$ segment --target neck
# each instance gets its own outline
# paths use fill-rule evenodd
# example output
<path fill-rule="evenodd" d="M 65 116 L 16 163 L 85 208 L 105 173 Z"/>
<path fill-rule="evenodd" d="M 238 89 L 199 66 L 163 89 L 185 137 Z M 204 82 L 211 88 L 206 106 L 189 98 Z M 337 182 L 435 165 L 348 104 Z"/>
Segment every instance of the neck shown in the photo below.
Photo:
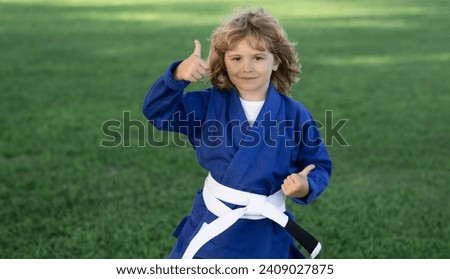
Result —
<path fill-rule="evenodd" d="M 238 90 L 239 95 L 243 100 L 248 101 L 262 101 L 266 99 L 268 90 L 267 90 L 263 92 L 252 92 L 240 91 Z"/>

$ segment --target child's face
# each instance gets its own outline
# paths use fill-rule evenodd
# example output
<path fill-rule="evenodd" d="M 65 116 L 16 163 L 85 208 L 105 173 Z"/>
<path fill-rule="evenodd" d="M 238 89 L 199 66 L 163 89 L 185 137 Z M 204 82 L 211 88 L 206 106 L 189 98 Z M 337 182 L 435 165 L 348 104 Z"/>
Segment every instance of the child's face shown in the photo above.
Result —
<path fill-rule="evenodd" d="M 228 75 L 231 81 L 238 90 L 241 97 L 247 100 L 264 100 L 266 96 L 269 85 L 272 72 L 277 70 L 278 66 L 275 62 L 273 54 L 267 51 L 260 51 L 251 47 L 248 43 L 248 39 L 243 39 L 232 49 L 226 51 L 224 59 Z"/>

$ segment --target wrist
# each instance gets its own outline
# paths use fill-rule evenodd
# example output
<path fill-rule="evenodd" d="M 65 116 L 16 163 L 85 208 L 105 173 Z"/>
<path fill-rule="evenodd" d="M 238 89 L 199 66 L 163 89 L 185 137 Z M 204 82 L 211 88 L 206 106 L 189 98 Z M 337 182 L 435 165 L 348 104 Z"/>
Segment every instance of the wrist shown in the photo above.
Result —
<path fill-rule="evenodd" d="M 173 79 L 177 81 L 181 80 L 183 79 L 179 77 L 179 70 L 178 72 L 179 66 L 178 66 L 174 68 L 172 72 Z"/>
<path fill-rule="evenodd" d="M 297 198 L 302 198 L 306 197 L 309 193 L 309 185 L 305 184 L 303 184 L 298 190 L 295 196 Z"/>

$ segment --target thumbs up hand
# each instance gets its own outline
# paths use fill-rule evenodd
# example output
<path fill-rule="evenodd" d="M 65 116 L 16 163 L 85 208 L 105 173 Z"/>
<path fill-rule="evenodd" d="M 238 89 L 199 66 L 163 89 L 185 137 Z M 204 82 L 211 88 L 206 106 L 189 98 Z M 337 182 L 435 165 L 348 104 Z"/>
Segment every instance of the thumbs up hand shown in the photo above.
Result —
<path fill-rule="evenodd" d="M 174 80 L 184 80 L 192 82 L 196 82 L 201 79 L 205 75 L 206 75 L 209 69 L 208 63 L 201 58 L 201 44 L 199 40 L 194 40 L 194 50 L 192 54 L 186 59 L 181 63 L 177 67 L 174 72 Z"/>
<path fill-rule="evenodd" d="M 307 176 L 315 167 L 312 163 L 306 167 L 299 173 L 294 173 L 286 177 L 281 186 L 281 188 L 284 194 L 289 197 L 302 198 L 306 196 L 309 192 L 309 185 Z"/>

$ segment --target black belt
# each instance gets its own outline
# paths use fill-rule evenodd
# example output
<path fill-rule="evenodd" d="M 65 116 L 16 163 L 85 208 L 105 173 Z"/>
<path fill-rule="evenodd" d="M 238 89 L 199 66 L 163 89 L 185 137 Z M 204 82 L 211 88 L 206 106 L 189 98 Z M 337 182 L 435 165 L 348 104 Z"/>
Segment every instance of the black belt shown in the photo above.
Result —
<path fill-rule="evenodd" d="M 318 254 L 320 252 L 321 246 L 320 242 L 313 236 L 304 229 L 294 221 L 291 219 L 289 219 L 285 227 L 286 230 L 298 241 L 300 245 L 306 249 L 311 256 L 311 258 L 315 258 Z"/>

